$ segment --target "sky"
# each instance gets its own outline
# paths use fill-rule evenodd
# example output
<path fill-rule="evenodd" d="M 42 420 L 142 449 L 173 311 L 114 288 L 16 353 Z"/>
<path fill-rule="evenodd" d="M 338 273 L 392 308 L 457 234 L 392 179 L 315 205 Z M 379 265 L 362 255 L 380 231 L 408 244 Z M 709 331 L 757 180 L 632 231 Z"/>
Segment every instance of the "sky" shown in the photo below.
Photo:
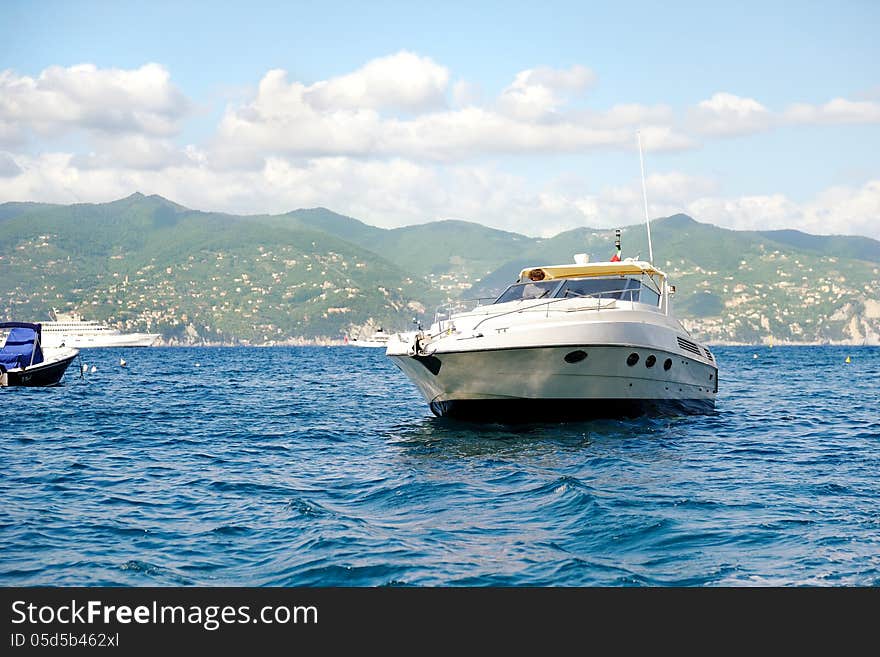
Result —
<path fill-rule="evenodd" d="M 0 201 L 107 202 L 138 192 L 160 195 L 193 209 L 247 214 L 278 213 L 319 206 L 386 228 L 456 218 L 533 236 L 549 236 L 574 227 L 610 228 L 640 223 L 645 215 L 638 143 L 642 143 L 649 217 L 683 212 L 700 221 L 734 229 L 796 229 L 815 234 L 880 235 L 880 4 L 877 0 L 713 3 L 699 2 L 303 2 L 5 1 L 0 4 Z"/>

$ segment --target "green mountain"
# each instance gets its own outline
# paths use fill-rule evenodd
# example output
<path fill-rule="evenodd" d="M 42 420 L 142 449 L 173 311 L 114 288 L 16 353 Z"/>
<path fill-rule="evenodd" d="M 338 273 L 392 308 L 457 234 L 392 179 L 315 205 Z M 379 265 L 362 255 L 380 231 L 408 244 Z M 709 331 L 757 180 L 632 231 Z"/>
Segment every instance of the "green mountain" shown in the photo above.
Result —
<path fill-rule="evenodd" d="M 7 202 L 9 203 L 0 204 L 0 221 L 2 221 L 8 217 L 13 217 L 28 211 L 33 211 L 45 208 L 54 207 L 50 204 L 28 202 Z"/>
<path fill-rule="evenodd" d="M 5 214 L 0 226 L 0 315 L 37 321 L 48 318 L 50 309 L 78 309 L 86 318 L 104 320 L 123 329 L 160 331 L 168 341 L 271 343 L 307 338 L 339 339 L 351 327 L 370 323 L 395 325 L 403 314 L 423 314 L 425 300 L 438 301 L 426 283 L 376 254 L 327 233 L 293 224 L 282 226 L 266 218 L 195 212 L 156 196 L 135 195 L 110 203 L 37 208 L 0 206 Z"/>
<path fill-rule="evenodd" d="M 800 250 L 817 254 L 842 258 L 853 258 L 873 262 L 880 262 L 880 241 L 851 236 L 819 236 L 807 234 L 796 230 L 777 230 L 757 233 L 781 245 Z"/>
<path fill-rule="evenodd" d="M 454 273 L 462 280 L 476 280 L 493 270 L 499 262 L 515 257 L 519 249 L 531 242 L 530 238 L 518 234 L 485 227 L 479 224 L 461 221 L 447 220 L 387 230 L 369 226 L 357 220 L 337 214 L 322 208 L 307 210 L 298 210 L 285 215 L 302 226 L 328 233 L 362 246 L 378 254 L 387 254 L 408 271 L 438 282 L 444 274 Z"/>
<path fill-rule="evenodd" d="M 587 253 L 592 261 L 607 260 L 614 250 L 614 230 L 579 228 L 548 238 L 532 238 L 463 221 L 442 221 L 385 230 L 323 208 L 303 209 L 279 215 L 235 215 L 193 211 L 161 197 L 137 194 L 110 203 L 63 205 L 36 203 L 0 203 L 0 317 L 37 321 L 47 319 L 52 308 L 78 310 L 88 319 L 103 320 L 124 330 L 159 330 L 168 343 L 287 343 L 307 340 L 334 341 L 381 325 L 388 330 L 405 330 L 413 319 L 429 322 L 437 306 L 456 299 L 496 296 L 524 267 L 571 262 L 574 253 Z M 829 342 L 880 343 L 880 242 L 866 238 L 810 235 L 796 231 L 733 231 L 700 222 L 681 214 L 652 221 L 653 261 L 668 273 L 676 286 L 675 309 L 693 335 L 715 342 Z M 648 258 L 648 244 L 643 223 L 620 228 L 624 257 Z"/>

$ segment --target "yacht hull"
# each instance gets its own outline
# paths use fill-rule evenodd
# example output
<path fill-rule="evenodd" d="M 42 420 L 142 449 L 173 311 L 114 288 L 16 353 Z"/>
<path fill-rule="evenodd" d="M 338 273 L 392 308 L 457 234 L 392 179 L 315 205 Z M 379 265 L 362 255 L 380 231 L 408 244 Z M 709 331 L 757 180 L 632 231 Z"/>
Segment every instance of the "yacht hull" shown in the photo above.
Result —
<path fill-rule="evenodd" d="M 387 354 L 418 388 L 436 415 L 494 419 L 544 417 L 592 417 L 712 411 L 717 391 L 717 367 L 682 354 L 647 346 L 627 345 L 574 344 L 565 345 L 440 352 L 420 356 Z"/>
<path fill-rule="evenodd" d="M 604 399 L 592 399 L 576 398 L 578 399 L 454 400 L 429 402 L 429 408 L 436 416 L 475 421 L 520 422 L 596 419 L 633 418 L 643 416 L 662 417 L 711 413 L 714 409 L 714 403 L 708 400 Z"/>
<path fill-rule="evenodd" d="M 386 348 L 388 343 L 387 340 L 383 341 L 359 340 L 352 340 L 347 343 L 349 346 L 367 348 Z"/>

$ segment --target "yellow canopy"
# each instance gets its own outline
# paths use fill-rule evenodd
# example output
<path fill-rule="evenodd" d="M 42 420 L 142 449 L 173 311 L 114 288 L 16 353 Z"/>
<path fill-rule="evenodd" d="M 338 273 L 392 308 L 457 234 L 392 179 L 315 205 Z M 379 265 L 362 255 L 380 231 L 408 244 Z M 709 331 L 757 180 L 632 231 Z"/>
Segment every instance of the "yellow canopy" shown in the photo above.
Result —
<path fill-rule="evenodd" d="M 619 262 L 600 262 L 581 264 L 556 265 L 524 268 L 520 273 L 519 280 L 524 281 L 529 280 L 529 273 L 536 268 L 544 272 L 544 280 L 549 280 L 565 278 L 575 278 L 595 276 L 634 275 L 645 274 L 651 276 L 665 277 L 664 273 L 646 261 L 623 261 Z"/>

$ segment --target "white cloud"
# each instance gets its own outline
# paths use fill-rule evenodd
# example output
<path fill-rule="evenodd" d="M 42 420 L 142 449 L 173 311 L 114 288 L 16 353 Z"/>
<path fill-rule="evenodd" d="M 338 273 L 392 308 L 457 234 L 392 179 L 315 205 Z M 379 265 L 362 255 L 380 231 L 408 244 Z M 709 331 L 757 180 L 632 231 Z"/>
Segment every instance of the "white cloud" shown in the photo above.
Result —
<path fill-rule="evenodd" d="M 649 106 L 631 103 L 632 104 L 617 104 L 604 112 L 592 114 L 591 119 L 599 125 L 610 127 L 639 126 L 643 125 L 668 127 L 674 123 L 675 117 L 671 108 L 667 105 Z"/>
<path fill-rule="evenodd" d="M 15 122 L 4 120 L 0 113 L 0 146 L 9 146 L 7 147 L 19 146 L 26 141 L 26 136 L 22 127 Z"/>
<path fill-rule="evenodd" d="M 0 151 L 0 177 L 10 177 L 19 175 L 22 171 L 11 154 Z"/>
<path fill-rule="evenodd" d="M 320 104 L 313 101 L 314 89 L 327 90 L 334 82 L 320 82 L 310 87 L 289 80 L 283 70 L 269 71 L 260 82 L 256 96 L 250 103 L 226 110 L 211 148 L 213 160 L 219 166 L 252 169 L 261 167 L 267 157 L 394 157 L 430 161 L 452 161 L 497 154 L 548 152 L 577 152 L 599 148 L 633 148 L 634 138 L 633 122 L 649 122 L 643 127 L 655 150 L 674 150 L 692 147 L 694 142 L 667 125 L 672 116 L 668 108 L 621 104 L 607 113 L 565 112 L 565 93 L 581 91 L 591 83 L 593 75 L 587 68 L 577 67 L 568 70 L 534 69 L 520 73 L 498 102 L 504 111 L 475 105 L 471 87 L 457 84 L 452 90 L 457 106 L 408 116 L 384 115 L 373 103 L 351 104 L 348 100 L 332 106 L 328 100 L 339 96 L 327 95 Z M 448 79 L 429 66 L 414 66 L 407 77 L 413 88 L 437 89 Z M 345 89 L 357 87 L 365 97 L 373 92 L 347 82 Z M 395 57 L 382 60 L 385 67 L 391 66 L 399 60 Z M 412 80 L 420 74 L 428 80 L 422 86 Z M 357 73 L 358 81 L 370 79 Z"/>
<path fill-rule="evenodd" d="M 836 98 L 821 106 L 816 106 L 802 103 L 792 105 L 784 112 L 784 118 L 788 121 L 794 123 L 825 124 L 841 124 L 880 123 L 880 102 L 864 101 L 852 101 L 841 98 Z"/>
<path fill-rule="evenodd" d="M 503 91 L 498 102 L 499 106 L 504 113 L 525 120 L 536 120 L 544 118 L 548 114 L 557 112 L 571 94 L 579 94 L 595 81 L 595 74 L 588 68 L 581 66 L 574 66 L 567 70 L 552 69 L 545 67 L 525 70 L 517 74 L 512 84 Z"/>
<path fill-rule="evenodd" d="M 705 135 L 722 137 L 752 134 L 791 124 L 853 124 L 880 123 L 880 102 L 867 100 L 859 101 L 837 98 L 822 105 L 796 103 L 789 106 L 782 112 L 773 112 L 755 99 L 742 97 L 727 93 L 717 93 L 709 99 L 702 101 L 688 112 L 688 123 L 695 132 Z"/>
<path fill-rule="evenodd" d="M 640 130 L 643 149 L 651 152 L 680 151 L 695 148 L 698 144 L 691 138 L 678 132 L 672 126 L 654 125 L 641 125 Z M 633 131 L 634 125 L 629 128 L 621 131 L 623 147 L 634 150 L 638 147 Z"/>
<path fill-rule="evenodd" d="M 694 176 L 680 172 L 653 173 L 646 177 L 646 186 L 649 199 L 668 204 L 672 203 L 684 208 L 684 203 L 693 198 L 713 193 L 717 190 L 718 184 L 716 180 L 703 176 Z"/>
<path fill-rule="evenodd" d="M 553 230 L 541 233 L 545 235 L 580 226 L 595 228 L 610 228 L 641 224 L 644 219 L 644 198 L 640 180 L 635 179 L 626 185 L 605 186 L 596 191 L 590 191 L 591 186 L 585 181 L 566 180 L 540 194 L 539 212 L 555 217 L 554 221 L 546 220 Z M 646 178 L 648 202 L 648 213 L 651 218 L 670 215 L 685 211 L 687 200 L 692 199 L 695 194 L 715 192 L 718 183 L 711 179 L 678 172 L 653 173 Z"/>
<path fill-rule="evenodd" d="M 43 70 L 37 78 L 16 75 L 11 69 L 0 72 L 0 138 L 23 140 L 28 133 L 33 132 L 43 135 L 56 135 L 75 130 L 83 130 L 106 134 L 139 133 L 154 136 L 170 136 L 177 132 L 180 121 L 189 111 L 189 101 L 170 83 L 170 74 L 159 64 L 147 64 L 135 70 L 99 69 L 89 63 L 66 68 L 55 66 Z"/>
<path fill-rule="evenodd" d="M 805 202 L 796 202 L 782 194 L 758 195 L 727 198 L 716 196 L 717 182 L 711 179 L 691 176 L 678 172 L 650 175 L 647 180 L 649 209 L 649 217 L 654 218 L 684 212 L 699 221 L 737 230 L 752 230 L 797 229 L 811 234 L 832 235 L 858 235 L 880 240 L 880 180 L 869 181 L 860 186 L 836 186 L 825 190 Z M 607 228 L 637 224 L 644 217 L 643 198 L 640 185 L 634 182 L 626 186 L 605 187 L 594 193 L 579 193 L 569 185 L 569 193 L 546 189 L 535 198 L 526 198 L 533 205 L 532 215 L 553 229 L 541 233 L 547 235 L 578 225 L 599 228 Z M 703 194 L 700 198 L 690 201 L 696 194 Z"/>
<path fill-rule="evenodd" d="M 721 92 L 713 95 L 710 99 L 702 101 L 689 112 L 689 122 L 697 132 L 708 135 L 719 136 L 743 135 L 767 130 L 775 123 L 774 115 L 765 107 L 754 99 L 737 96 L 729 93 Z"/>
<path fill-rule="evenodd" d="M 517 75 L 517 81 L 525 86 L 542 86 L 560 92 L 570 92 L 581 93 L 594 84 L 596 80 L 596 74 L 590 69 L 580 65 L 575 65 L 567 69 L 556 69 L 549 67 L 541 67 L 527 70 Z"/>
<path fill-rule="evenodd" d="M 871 180 L 857 188 L 846 186 L 836 186 L 823 191 L 805 207 L 804 220 L 793 225 L 803 226 L 802 230 L 819 234 L 867 235 L 880 240 L 880 226 L 878 220 L 880 216 L 880 180 Z"/>
<path fill-rule="evenodd" d="M 298 161 L 270 157 L 261 169 L 247 172 L 214 170 L 199 162 L 202 153 L 187 151 L 185 160 L 163 169 L 104 167 L 83 168 L 71 154 L 45 154 L 37 157 L 15 156 L 19 172 L 0 177 L 0 199 L 63 203 L 111 201 L 138 190 L 146 194 L 156 193 L 194 209 L 243 213 L 280 213 L 303 207 L 323 206 L 378 226 L 392 227 L 442 219 L 462 219 L 535 236 L 550 236 L 574 227 L 609 228 L 639 224 L 644 216 L 641 186 L 637 179 L 627 185 L 597 188 L 590 181 L 571 179 L 540 183 L 487 166 L 428 165 L 401 158 L 370 160 L 340 157 L 324 157 Z M 679 172 L 661 172 L 647 177 L 649 210 L 651 218 L 685 212 L 700 221 L 740 230 L 795 228 L 811 233 L 864 235 L 880 240 L 880 181 L 875 180 L 858 187 L 833 187 L 800 204 L 781 194 L 727 198 L 716 196 L 716 181 Z M 704 196 L 688 203 L 697 193 Z"/>
<path fill-rule="evenodd" d="M 301 84 L 287 82 L 285 70 L 274 70 L 267 73 L 260 82 L 256 98 L 245 106 L 228 109 L 221 121 L 212 148 L 219 164 L 252 168 L 261 166 L 265 158 L 282 153 L 304 156 L 347 154 L 365 155 L 374 150 L 383 123 L 378 111 L 368 108 L 321 111 L 310 104 L 305 97 L 306 87 Z"/>
<path fill-rule="evenodd" d="M 845 186 L 835 186 L 821 192 L 806 202 L 798 203 L 781 194 L 748 196 L 736 198 L 722 198 L 708 197 L 697 200 L 688 205 L 688 212 L 703 221 L 738 230 L 765 230 L 795 228 L 813 234 L 863 235 L 880 240 L 880 223 L 876 220 L 880 213 L 880 180 L 871 180 L 859 187 Z"/>
<path fill-rule="evenodd" d="M 577 226 L 607 228 L 638 223 L 644 214 L 639 180 L 615 187 L 575 178 L 547 181 L 547 176 L 512 175 L 499 167 L 505 156 L 575 154 L 614 149 L 634 153 L 638 128 L 648 153 L 696 148 L 696 140 L 678 129 L 676 113 L 667 105 L 618 104 L 606 109 L 587 109 L 578 100 L 595 82 L 595 74 L 584 66 L 565 69 L 533 68 L 520 72 L 498 97 L 484 101 L 479 87 L 463 81 L 451 83 L 449 71 L 426 57 L 403 51 L 369 62 L 353 72 L 310 84 L 289 80 L 285 70 L 268 71 L 251 97 L 230 104 L 209 142 L 182 147 L 173 138 L 190 106 L 162 67 L 153 63 L 134 70 L 100 69 L 90 65 L 46 68 L 36 79 L 0 71 L 0 200 L 37 200 L 63 203 L 113 200 L 137 191 L 160 194 L 194 208 L 244 213 L 275 212 L 320 205 L 387 227 L 445 218 L 467 219 L 504 229 L 545 236 Z M 807 202 L 795 202 L 782 194 L 721 198 L 714 180 L 673 171 L 652 172 L 647 181 L 651 217 L 686 211 L 699 220 L 735 228 L 795 227 L 812 232 L 847 232 L 879 237 L 878 183 L 828 189 Z M 692 135 L 723 136 L 752 133 L 791 123 L 859 123 L 880 121 L 880 102 L 835 99 L 823 105 L 796 104 L 777 114 L 754 99 L 720 92 L 692 109 L 687 118 Z M 76 153 L 42 152 L 23 147 L 35 132 L 47 143 L 60 134 L 67 144 L 79 142 L 68 135 L 85 133 L 87 147 Z"/>
<path fill-rule="evenodd" d="M 181 150 L 171 140 L 154 138 L 136 134 L 107 137 L 95 137 L 92 141 L 93 150 L 86 154 L 74 156 L 72 162 L 76 167 L 86 169 L 109 168 L 118 167 L 124 169 L 146 169 L 159 170 L 186 163 L 193 155 L 190 149 Z"/>
<path fill-rule="evenodd" d="M 19 158 L 20 175 L 0 179 L 0 198 L 11 200 L 35 200 L 60 203 L 105 202 L 126 196 L 136 190 L 147 194 L 156 193 L 194 209 L 246 213 L 279 213 L 302 207 L 324 206 L 386 228 L 441 219 L 457 218 L 534 235 L 550 235 L 576 225 L 584 225 L 583 198 L 561 195 L 556 207 L 549 203 L 546 190 L 536 189 L 526 180 L 491 167 L 427 165 L 399 158 L 387 160 L 367 160 L 337 157 L 322 157 L 298 162 L 271 157 L 259 171 L 220 171 L 199 165 L 193 157 L 184 164 L 159 170 L 110 168 L 80 168 L 71 154 L 55 154 Z"/>
<path fill-rule="evenodd" d="M 446 92 L 449 81 L 449 71 L 426 57 L 421 57 L 413 53 L 402 51 L 392 55 L 372 60 L 361 68 L 349 74 L 316 83 L 303 89 L 303 97 L 308 104 L 319 110 L 361 109 L 368 108 L 377 109 L 386 108 L 416 111 L 445 106 Z"/>
<path fill-rule="evenodd" d="M 801 217 L 803 213 L 799 206 L 782 194 L 758 195 L 731 198 L 703 197 L 688 204 L 688 213 L 702 221 L 737 230 L 762 230 L 796 226 L 798 223 L 786 223 Z"/>
<path fill-rule="evenodd" d="M 453 105 L 457 107 L 472 106 L 480 105 L 483 101 L 483 92 L 481 86 L 463 80 L 459 80 L 453 85 L 452 94 Z"/>

